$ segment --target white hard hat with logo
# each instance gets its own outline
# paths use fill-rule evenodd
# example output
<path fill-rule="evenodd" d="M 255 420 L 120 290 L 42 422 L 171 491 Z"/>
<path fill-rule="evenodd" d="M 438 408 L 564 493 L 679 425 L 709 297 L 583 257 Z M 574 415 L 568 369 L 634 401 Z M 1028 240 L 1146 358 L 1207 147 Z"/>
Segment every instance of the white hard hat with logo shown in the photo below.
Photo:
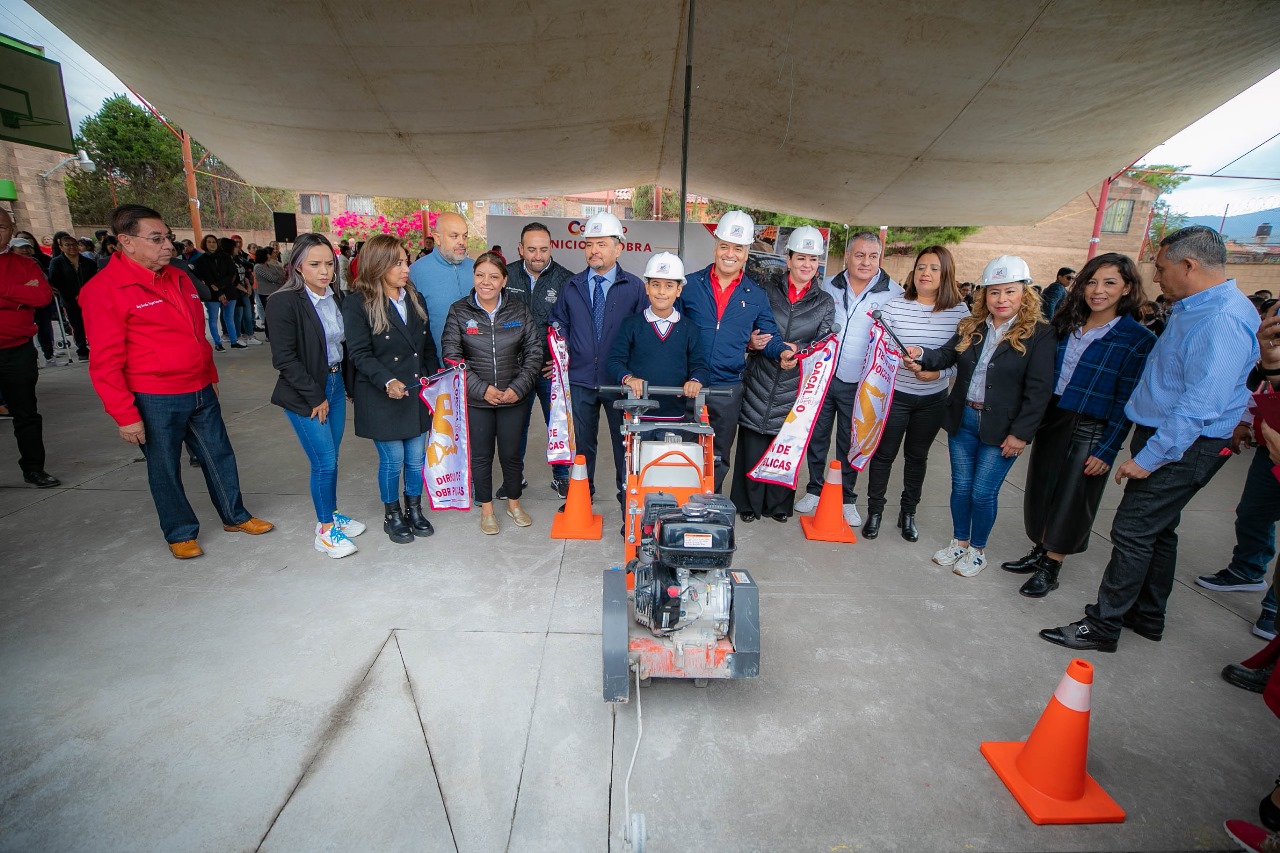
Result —
<path fill-rule="evenodd" d="M 1012 255 L 1001 255 L 988 263 L 983 272 L 980 282 L 980 286 L 996 285 L 1023 282 L 1030 284 L 1032 280 L 1028 265 L 1022 258 Z"/>
<path fill-rule="evenodd" d="M 618 218 L 612 213 L 605 211 L 601 211 L 589 218 L 583 230 L 582 237 L 589 238 L 611 236 L 621 239 L 624 235 L 622 226 Z"/>
<path fill-rule="evenodd" d="M 801 226 L 792 231 L 787 243 L 787 250 L 795 253 L 820 256 L 824 255 L 824 242 L 820 230 L 813 226 Z"/>
<path fill-rule="evenodd" d="M 742 245 L 751 245 L 754 241 L 754 223 L 748 214 L 739 210 L 730 210 L 721 217 L 713 235 L 717 240 Z"/>
<path fill-rule="evenodd" d="M 647 280 L 654 279 L 675 280 L 683 283 L 686 281 L 683 263 L 677 255 L 667 252 L 662 252 L 651 257 L 646 266 L 643 277 Z"/>

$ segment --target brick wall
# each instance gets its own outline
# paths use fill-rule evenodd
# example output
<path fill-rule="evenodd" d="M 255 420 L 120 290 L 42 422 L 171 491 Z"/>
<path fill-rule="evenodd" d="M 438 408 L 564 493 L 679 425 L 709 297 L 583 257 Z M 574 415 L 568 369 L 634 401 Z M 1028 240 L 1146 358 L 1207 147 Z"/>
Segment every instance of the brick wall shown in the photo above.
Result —
<path fill-rule="evenodd" d="M 70 163 L 43 180 L 38 176 L 54 167 L 68 155 L 62 153 L 0 140 L 0 178 L 15 181 L 18 199 L 5 205 L 11 206 L 17 223 L 17 229 L 30 231 L 43 243 L 58 230 L 71 231 L 72 225 L 64 184 L 68 170 L 77 168 Z"/>

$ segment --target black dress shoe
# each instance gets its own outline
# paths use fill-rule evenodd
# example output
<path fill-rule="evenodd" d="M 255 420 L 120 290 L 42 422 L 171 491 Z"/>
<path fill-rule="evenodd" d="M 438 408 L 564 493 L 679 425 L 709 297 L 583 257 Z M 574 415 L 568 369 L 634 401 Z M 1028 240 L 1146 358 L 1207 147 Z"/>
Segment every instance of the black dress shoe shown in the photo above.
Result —
<path fill-rule="evenodd" d="M 1020 595 L 1033 598 L 1043 598 L 1051 591 L 1057 589 L 1059 585 L 1058 578 L 1062 565 L 1062 561 L 1050 559 L 1046 554 L 1037 562 L 1034 574 L 1025 582 L 1019 590 Z"/>
<path fill-rule="evenodd" d="M 752 511 L 739 511 L 739 518 L 745 523 L 751 523 L 761 517 Z"/>
<path fill-rule="evenodd" d="M 1152 623 L 1143 621 L 1126 613 L 1122 618 L 1122 625 L 1140 636 L 1152 641 L 1157 642 L 1162 641 L 1163 629 L 1163 625 L 1156 625 Z"/>
<path fill-rule="evenodd" d="M 41 489 L 57 487 L 61 485 L 61 481 L 41 469 L 40 471 L 24 473 L 23 477 L 25 482 L 32 484 Z"/>
<path fill-rule="evenodd" d="M 789 515 L 783 511 L 779 513 L 775 513 L 771 515 L 771 518 L 777 522 L 781 523 L 785 523 L 789 520 Z"/>
<path fill-rule="evenodd" d="M 1002 563 L 1001 568 L 1006 571 L 1013 573 L 1023 574 L 1027 574 L 1035 571 L 1037 562 L 1046 552 L 1041 546 L 1036 545 L 1029 554 L 1019 559 Z"/>
<path fill-rule="evenodd" d="M 432 525 L 422 512 L 422 495 L 412 496 L 406 494 L 402 497 L 404 501 L 403 512 L 404 519 L 415 537 L 424 538 L 433 535 L 434 530 Z"/>
<path fill-rule="evenodd" d="M 870 539 L 874 539 L 878 537 L 882 521 L 882 514 L 878 512 L 870 512 L 864 525 L 862 531 L 865 538 Z"/>
<path fill-rule="evenodd" d="M 900 512 L 898 522 L 898 526 L 904 539 L 909 542 L 917 542 L 919 539 L 919 533 L 916 526 L 914 513 Z"/>
<path fill-rule="evenodd" d="M 1255 693 L 1263 693 L 1267 684 L 1271 677 L 1274 670 L 1274 664 L 1265 668 L 1256 670 L 1247 668 L 1240 664 L 1233 663 L 1228 665 L 1221 671 L 1222 678 L 1230 684 Z"/>
<path fill-rule="evenodd" d="M 1038 635 L 1046 641 L 1078 651 L 1098 651 L 1112 653 L 1117 650 L 1118 641 L 1114 639 L 1106 639 L 1096 634 L 1083 621 L 1061 627 L 1041 630 Z"/>

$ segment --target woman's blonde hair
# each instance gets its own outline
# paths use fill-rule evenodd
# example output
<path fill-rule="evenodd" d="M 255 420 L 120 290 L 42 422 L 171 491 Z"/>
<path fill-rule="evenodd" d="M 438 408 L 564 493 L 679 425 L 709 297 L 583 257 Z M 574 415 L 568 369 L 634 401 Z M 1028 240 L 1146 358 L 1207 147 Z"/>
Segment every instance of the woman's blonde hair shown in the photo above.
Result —
<path fill-rule="evenodd" d="M 1028 284 L 1024 282 L 1022 302 L 1017 314 L 1011 319 L 1009 328 L 1002 339 L 1019 353 L 1025 355 L 1027 350 L 1024 341 L 1031 337 L 1037 324 L 1041 319 L 1041 302 L 1039 294 Z M 961 338 L 956 347 L 956 352 L 962 352 L 980 339 L 979 329 L 985 329 L 986 322 L 991 313 L 987 305 L 986 288 L 982 288 L 981 298 L 975 298 L 971 315 L 960 321 L 956 331 Z"/>
<path fill-rule="evenodd" d="M 398 262 L 403 252 L 407 262 L 408 255 L 404 245 L 399 239 L 387 234 L 377 234 L 364 243 L 358 255 L 358 274 L 352 288 L 362 297 L 365 310 L 373 333 L 382 335 L 389 327 L 389 319 L 387 311 L 387 299 L 383 290 L 383 278 Z M 405 287 L 407 301 L 419 318 L 426 321 L 427 314 L 415 287 L 410 283 Z"/>

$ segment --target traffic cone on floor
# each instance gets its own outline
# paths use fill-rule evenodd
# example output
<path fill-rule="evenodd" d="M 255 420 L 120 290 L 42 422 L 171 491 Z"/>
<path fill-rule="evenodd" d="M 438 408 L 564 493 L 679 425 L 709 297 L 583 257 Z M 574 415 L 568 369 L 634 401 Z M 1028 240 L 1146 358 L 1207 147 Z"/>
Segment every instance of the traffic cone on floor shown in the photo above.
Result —
<path fill-rule="evenodd" d="M 1026 742 L 982 743 L 981 752 L 1035 824 L 1123 823 L 1126 813 L 1086 771 L 1091 692 L 1093 669 L 1090 663 L 1076 658 L 1070 664 L 1040 719 Z"/>
<path fill-rule="evenodd" d="M 807 539 L 816 541 L 853 543 L 857 541 L 852 529 L 843 517 L 843 500 L 841 466 L 839 460 L 833 460 L 828 468 L 817 508 L 811 517 L 802 515 L 800 519 L 803 532 Z"/>
<path fill-rule="evenodd" d="M 551 527 L 550 539 L 600 540 L 602 536 L 603 520 L 602 515 L 592 514 L 590 487 L 587 475 L 585 457 L 580 454 L 575 456 L 566 503 L 563 511 L 556 514 Z"/>

